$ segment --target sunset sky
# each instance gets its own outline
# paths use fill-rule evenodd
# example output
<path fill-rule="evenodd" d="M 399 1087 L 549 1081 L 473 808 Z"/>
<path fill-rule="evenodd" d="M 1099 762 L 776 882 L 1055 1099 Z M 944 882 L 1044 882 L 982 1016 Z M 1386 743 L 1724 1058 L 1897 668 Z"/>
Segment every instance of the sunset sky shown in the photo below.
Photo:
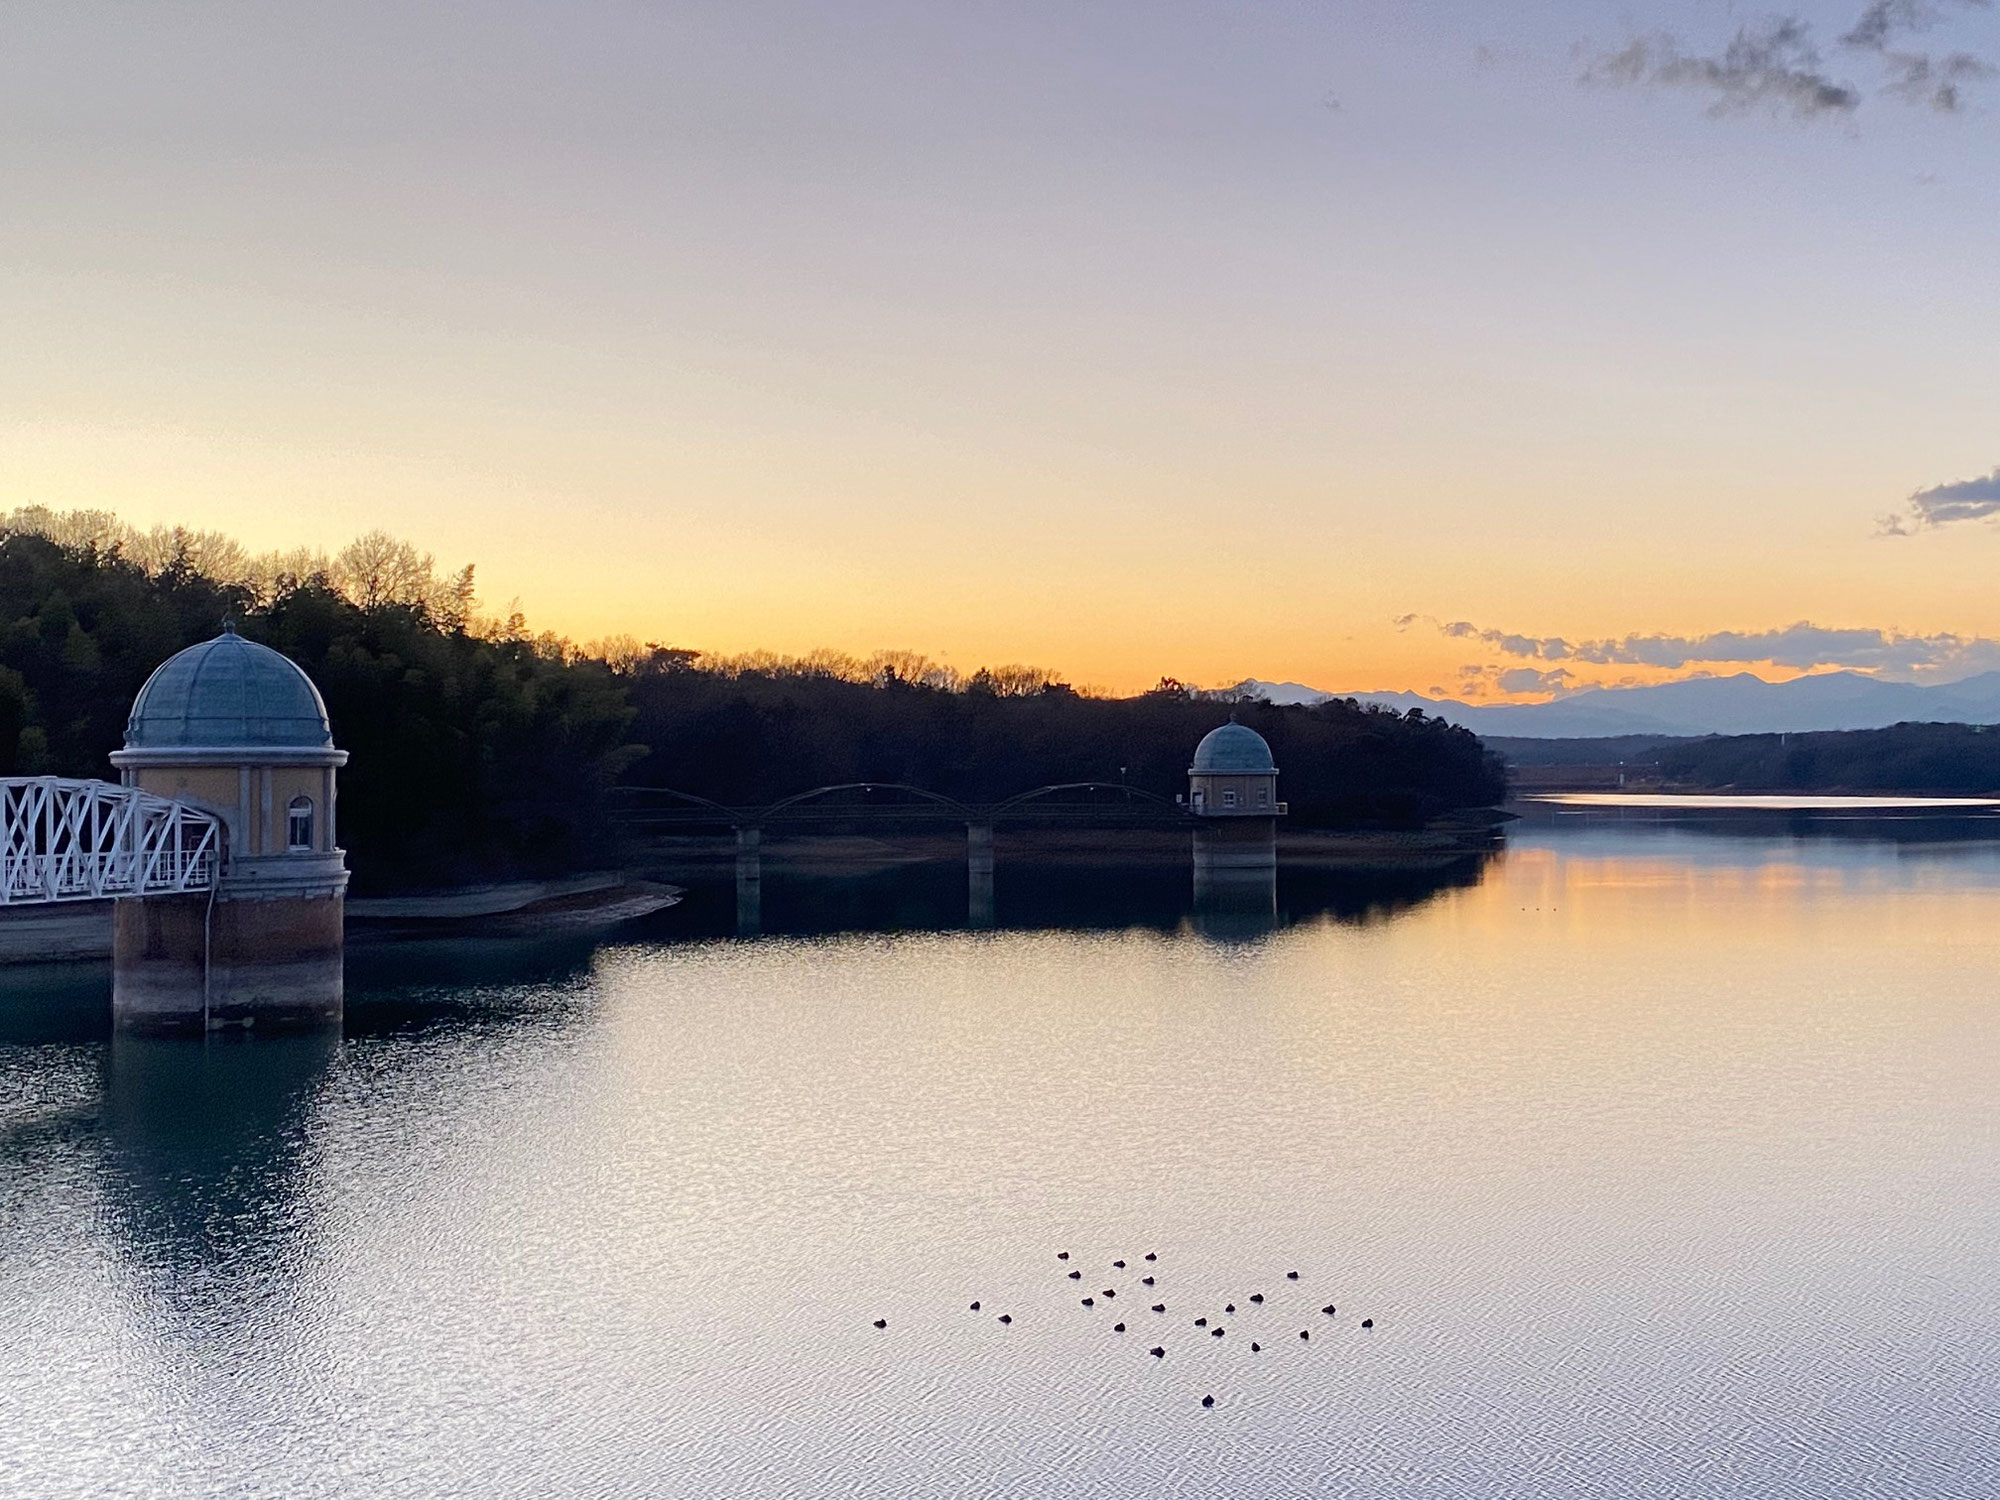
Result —
<path fill-rule="evenodd" d="M 1970 0 L 1849 0 L 1768 13 L 1699 0 L 1211 0 L 849 0 L 845 3 L 349 0 L 339 5 L 12 0 L 0 14 L 0 508 L 39 504 L 228 530 L 252 546 L 331 545 L 384 526 L 450 563 L 477 562 L 484 600 L 581 638 L 616 632 L 712 650 L 911 647 L 960 665 L 1029 661 L 1109 689 L 1244 678 L 1493 695 L 1751 665 L 1770 675 L 1835 664 L 1939 678 L 2000 664 L 2000 167 L 2000 9 Z"/>

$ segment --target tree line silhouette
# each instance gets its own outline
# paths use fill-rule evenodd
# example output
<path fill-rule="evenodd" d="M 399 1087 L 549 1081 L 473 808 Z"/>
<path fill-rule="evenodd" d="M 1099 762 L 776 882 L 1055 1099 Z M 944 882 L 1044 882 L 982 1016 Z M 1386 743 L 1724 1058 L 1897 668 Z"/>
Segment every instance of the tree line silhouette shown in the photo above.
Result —
<path fill-rule="evenodd" d="M 2000 793 L 2000 727 L 1951 723 L 1904 723 L 1882 729 L 1715 737 L 1663 745 L 1658 752 L 1661 777 L 1669 784 L 1714 789 L 1778 792 L 1822 792 L 1831 791 L 1966 794 Z"/>
<path fill-rule="evenodd" d="M 353 754 L 341 780 L 340 829 L 360 891 L 409 888 L 591 867 L 616 860 L 617 832 L 608 791 L 620 783 L 671 786 L 730 804 L 762 804 L 816 785 L 863 780 L 908 782 L 969 801 L 991 801 L 1046 782 L 1122 780 L 1168 798 L 1182 789 L 1193 744 L 1233 711 L 1272 742 L 1295 824 L 1416 824 L 1452 809 L 1489 806 L 1505 795 L 1502 767 L 1470 733 L 1436 720 L 1337 701 L 1310 708 L 1226 703 L 1174 683 L 1125 699 L 1086 696 L 1030 668 L 1004 668 L 941 681 L 903 670 L 923 659 L 894 653 L 866 662 L 748 657 L 710 666 L 695 652 L 623 642 L 592 649 L 476 613 L 470 568 L 440 577 L 415 550 L 377 533 L 332 558 L 303 553 L 251 559 L 212 534 L 132 534 L 93 512 L 56 517 L 18 512 L 0 523 L 0 775 L 106 776 L 133 698 L 151 670 L 177 650 L 215 635 L 223 619 L 296 660 L 322 689 L 338 743 Z"/>
<path fill-rule="evenodd" d="M 1185 791 L 1190 757 L 1201 736 L 1233 715 L 1270 741 L 1294 826 L 1416 825 L 1451 810 L 1493 805 L 1505 796 L 1504 771 L 1473 734 L 1441 720 L 1337 700 L 1309 707 L 1220 699 L 1170 680 L 1127 699 L 1086 696 L 1056 682 L 1027 693 L 1006 694 L 983 687 L 975 674 L 963 690 L 951 691 L 886 676 L 871 683 L 786 671 L 708 672 L 690 652 L 662 651 L 627 668 L 635 737 L 648 752 L 630 768 L 629 782 L 693 791 L 730 805 L 761 805 L 812 786 L 872 780 L 917 785 L 970 803 L 993 802 L 1035 786 L 1083 781 L 1122 782 L 1168 799 Z"/>

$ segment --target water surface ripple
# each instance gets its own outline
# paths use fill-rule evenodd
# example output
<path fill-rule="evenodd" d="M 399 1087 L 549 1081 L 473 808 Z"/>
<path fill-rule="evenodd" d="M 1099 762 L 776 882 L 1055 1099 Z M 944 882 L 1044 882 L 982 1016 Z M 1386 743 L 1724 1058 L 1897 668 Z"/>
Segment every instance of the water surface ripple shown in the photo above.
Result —
<path fill-rule="evenodd" d="M 345 1039 L 203 1046 L 76 1038 L 0 1044 L 0 1490 L 25 1496 L 1366 1497 L 1992 1497 L 2000 1472 L 2000 854 L 1990 845 L 1915 847 L 1619 828 L 1524 830 L 1481 879 L 1386 920 L 1305 922 L 1245 942 L 1153 929 L 630 941 L 513 968 L 415 960 L 360 983 Z"/>

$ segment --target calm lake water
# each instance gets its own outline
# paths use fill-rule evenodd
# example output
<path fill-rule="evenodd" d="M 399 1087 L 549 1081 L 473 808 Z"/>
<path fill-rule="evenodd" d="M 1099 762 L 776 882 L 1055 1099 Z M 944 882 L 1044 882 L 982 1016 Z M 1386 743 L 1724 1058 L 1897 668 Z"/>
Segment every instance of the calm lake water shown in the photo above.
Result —
<path fill-rule="evenodd" d="M 963 910 L 963 871 L 921 869 L 818 887 L 767 875 L 763 939 L 726 937 L 728 891 L 703 891 L 636 937 L 595 947 L 356 949 L 344 1038 L 209 1046 L 108 1039 L 101 973 L 13 973 L 0 980 L 0 1487 L 21 1496 L 1326 1496 L 1993 1497 L 2000 1478 L 2000 820 L 1935 816 L 1665 815 L 1545 806 L 1511 829 L 1503 855 L 1412 874 L 1284 873 L 1275 930 L 1191 922 L 1184 871 L 999 868 L 999 931 L 880 931 Z"/>

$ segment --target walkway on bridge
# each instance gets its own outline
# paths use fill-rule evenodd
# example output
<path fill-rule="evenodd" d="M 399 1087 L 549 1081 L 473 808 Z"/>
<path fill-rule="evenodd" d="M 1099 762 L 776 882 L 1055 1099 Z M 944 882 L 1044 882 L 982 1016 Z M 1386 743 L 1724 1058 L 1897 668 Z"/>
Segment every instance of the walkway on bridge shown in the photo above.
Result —
<path fill-rule="evenodd" d="M 190 806 L 109 782 L 46 777 L 0 779 L 0 906 L 40 905 L 121 897 L 203 893 L 214 887 L 222 843 L 221 821 Z"/>

